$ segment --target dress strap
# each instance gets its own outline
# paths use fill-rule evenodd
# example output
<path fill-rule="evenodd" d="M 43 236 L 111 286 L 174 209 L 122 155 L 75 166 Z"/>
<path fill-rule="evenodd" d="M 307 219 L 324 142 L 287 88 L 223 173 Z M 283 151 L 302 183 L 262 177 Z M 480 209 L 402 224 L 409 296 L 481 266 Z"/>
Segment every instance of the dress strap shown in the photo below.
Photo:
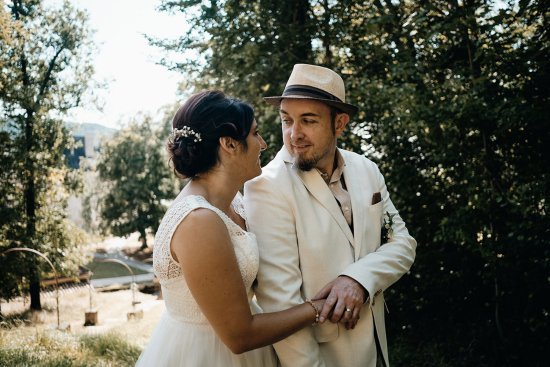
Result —
<path fill-rule="evenodd" d="M 232 202 L 232 206 L 234 210 L 240 217 L 246 221 L 246 215 L 244 207 L 243 196 L 240 192 L 237 192 L 237 194 L 233 200 Z"/>

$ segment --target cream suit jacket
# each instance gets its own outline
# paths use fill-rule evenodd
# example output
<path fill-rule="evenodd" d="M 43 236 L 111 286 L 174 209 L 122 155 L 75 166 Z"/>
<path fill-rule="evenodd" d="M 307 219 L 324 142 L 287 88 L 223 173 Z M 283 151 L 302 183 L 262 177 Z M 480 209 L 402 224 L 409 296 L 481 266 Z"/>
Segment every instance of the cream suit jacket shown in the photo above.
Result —
<path fill-rule="evenodd" d="M 352 204 L 354 234 L 350 229 L 332 193 L 317 170 L 300 171 L 293 164 L 293 159 L 284 146 L 274 159 L 264 168 L 262 175 L 245 184 L 244 201 L 248 229 L 257 236 L 260 255 L 260 261 L 256 290 L 257 300 L 265 312 L 279 311 L 303 303 L 306 298 L 311 298 L 326 284 L 341 275 L 349 276 L 359 282 L 369 293 L 370 297 L 361 310 L 361 318 L 354 330 L 346 330 L 342 325 L 334 324 L 327 320 L 324 324 L 308 327 L 274 345 L 282 366 L 303 367 L 322 366 L 333 367 L 376 366 L 375 331 L 386 363 L 389 367 L 384 318 L 384 305 L 383 292 L 409 270 L 415 258 L 416 242 L 409 234 L 389 197 L 383 177 L 375 164 L 366 158 L 351 152 L 339 150 L 345 162 L 343 174 Z M 380 243 L 383 214 L 387 211 L 394 214 L 393 238 L 385 244 Z M 379 191 L 383 201 L 371 206 L 372 195 Z"/>

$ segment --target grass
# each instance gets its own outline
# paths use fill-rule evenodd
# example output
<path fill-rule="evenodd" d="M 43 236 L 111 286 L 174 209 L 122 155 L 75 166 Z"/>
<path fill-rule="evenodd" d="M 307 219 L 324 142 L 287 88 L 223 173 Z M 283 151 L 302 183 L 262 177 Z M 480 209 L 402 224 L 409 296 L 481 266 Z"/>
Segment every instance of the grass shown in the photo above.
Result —
<path fill-rule="evenodd" d="M 84 327 L 84 313 L 89 310 L 89 290 L 85 288 L 77 288 L 60 295 L 60 315 L 62 327 L 69 326 L 71 331 L 60 331 L 56 329 L 57 322 L 54 297 L 44 297 L 42 301 L 44 311 L 37 315 L 29 311 L 28 306 L 19 301 L 1 304 L 4 315 L 0 315 L 0 366 L 21 367 L 25 366 L 52 367 L 77 366 L 107 367 L 134 366 L 142 349 L 146 344 L 164 308 L 163 302 L 154 295 L 137 292 L 136 299 L 141 302 L 137 307 L 144 310 L 144 319 L 128 321 L 126 317 L 128 311 L 133 310 L 131 302 L 133 298 L 130 289 L 111 292 L 93 292 L 94 308 L 98 311 L 99 321 L 98 326 Z"/>
<path fill-rule="evenodd" d="M 113 331 L 104 334 L 90 335 L 78 335 L 56 330 L 44 330 L 38 331 L 31 328 L 18 328 L 14 330 L 0 329 L 0 366 L 5 366 L 70 367 L 79 367 L 90 366 L 105 367 L 134 366 L 141 352 L 139 347 L 127 341 L 126 338 Z"/>
<path fill-rule="evenodd" d="M 109 278 L 114 277 L 127 276 L 131 275 L 127 269 L 123 266 L 117 263 L 101 262 L 94 261 L 89 264 L 85 266 L 92 271 L 93 275 L 92 279 L 96 279 Z M 147 272 L 137 268 L 130 266 L 135 275 L 142 274 L 146 274 Z"/>

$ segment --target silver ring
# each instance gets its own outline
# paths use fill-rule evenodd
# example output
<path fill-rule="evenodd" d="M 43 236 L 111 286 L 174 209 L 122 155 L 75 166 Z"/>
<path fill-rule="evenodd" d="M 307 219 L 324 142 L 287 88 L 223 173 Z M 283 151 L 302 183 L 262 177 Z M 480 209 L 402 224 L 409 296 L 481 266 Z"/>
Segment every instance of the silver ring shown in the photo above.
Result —
<path fill-rule="evenodd" d="M 351 312 L 352 310 L 350 308 L 346 308 L 346 312 Z"/>

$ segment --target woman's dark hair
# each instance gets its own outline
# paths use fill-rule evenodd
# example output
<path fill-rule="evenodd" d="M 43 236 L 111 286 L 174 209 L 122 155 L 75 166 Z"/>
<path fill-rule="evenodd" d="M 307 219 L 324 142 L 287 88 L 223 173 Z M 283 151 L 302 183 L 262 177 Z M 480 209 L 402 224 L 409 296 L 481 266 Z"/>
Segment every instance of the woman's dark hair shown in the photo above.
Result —
<path fill-rule="evenodd" d="M 254 112 L 251 106 L 239 100 L 228 97 L 221 91 L 206 90 L 193 95 L 182 105 L 174 116 L 172 124 L 174 129 L 181 129 L 187 127 L 194 132 L 185 136 L 177 136 L 171 135 L 167 144 L 168 152 L 176 174 L 185 178 L 191 178 L 208 171 L 218 163 L 219 137 L 230 137 L 240 142 L 246 150 L 246 138 L 250 131 L 254 118 Z M 201 134 L 199 140 L 193 133 Z"/>

